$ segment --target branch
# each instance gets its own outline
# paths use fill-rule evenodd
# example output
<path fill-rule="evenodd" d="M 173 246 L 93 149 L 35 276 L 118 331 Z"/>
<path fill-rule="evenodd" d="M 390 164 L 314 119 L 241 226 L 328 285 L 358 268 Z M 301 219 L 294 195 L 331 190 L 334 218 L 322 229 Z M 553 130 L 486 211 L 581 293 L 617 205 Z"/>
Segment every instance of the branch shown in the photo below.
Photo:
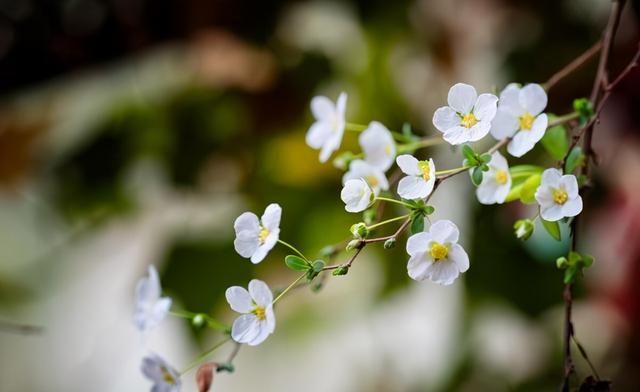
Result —
<path fill-rule="evenodd" d="M 602 40 L 600 40 L 591 47 L 586 51 L 553 75 L 543 84 L 544 89 L 548 91 L 553 87 L 561 80 L 573 72 L 588 61 L 594 56 L 599 53 L 602 48 Z"/>

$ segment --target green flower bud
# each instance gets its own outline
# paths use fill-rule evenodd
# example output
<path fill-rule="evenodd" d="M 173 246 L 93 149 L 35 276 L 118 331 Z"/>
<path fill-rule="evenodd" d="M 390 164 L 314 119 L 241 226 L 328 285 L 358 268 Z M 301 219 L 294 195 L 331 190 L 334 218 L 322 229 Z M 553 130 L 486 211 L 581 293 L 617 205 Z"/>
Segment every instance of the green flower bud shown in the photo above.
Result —
<path fill-rule="evenodd" d="M 390 249 L 395 247 L 396 243 L 396 239 L 394 238 L 390 238 L 384 242 L 384 248 L 386 249 Z"/>
<path fill-rule="evenodd" d="M 361 247 L 362 241 L 359 239 L 353 239 L 355 240 L 351 240 L 347 245 L 345 250 L 350 251 L 359 247 L 360 245 Z"/>
<path fill-rule="evenodd" d="M 515 234 L 517 238 L 524 241 L 530 238 L 534 231 L 535 227 L 533 221 L 529 219 L 522 219 L 515 222 L 514 226 Z"/>
<path fill-rule="evenodd" d="M 563 256 L 556 259 L 556 265 L 558 269 L 564 269 L 568 267 L 569 265 L 569 263 L 566 257 Z"/>
<path fill-rule="evenodd" d="M 350 231 L 356 239 L 366 238 L 369 234 L 369 230 L 366 224 L 362 222 L 360 222 L 351 226 Z"/>
<path fill-rule="evenodd" d="M 343 266 L 341 266 L 337 268 L 332 272 L 333 277 L 334 276 L 340 276 L 345 275 L 348 273 L 349 267 Z"/>
<path fill-rule="evenodd" d="M 192 325 L 197 328 L 201 328 L 205 324 L 206 320 L 205 316 L 202 314 L 196 314 L 192 319 Z"/>

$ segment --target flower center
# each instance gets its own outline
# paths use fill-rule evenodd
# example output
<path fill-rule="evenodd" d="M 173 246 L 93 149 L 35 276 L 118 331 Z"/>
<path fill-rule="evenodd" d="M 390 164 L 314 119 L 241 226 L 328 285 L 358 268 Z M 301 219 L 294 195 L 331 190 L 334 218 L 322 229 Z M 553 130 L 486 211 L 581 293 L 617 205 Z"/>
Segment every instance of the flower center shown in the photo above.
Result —
<path fill-rule="evenodd" d="M 391 146 L 390 145 L 386 145 L 388 146 L 385 146 L 384 151 L 387 156 L 391 156 L 392 152 Z"/>
<path fill-rule="evenodd" d="M 270 232 L 268 229 L 262 226 L 260 226 L 260 231 L 258 237 L 261 244 L 265 242 L 267 237 L 269 236 Z"/>
<path fill-rule="evenodd" d="M 438 261 L 443 259 L 447 257 L 449 251 L 447 247 L 443 245 L 436 242 L 432 242 L 430 250 L 430 254 L 434 261 Z"/>
<path fill-rule="evenodd" d="M 264 308 L 259 306 L 256 306 L 253 312 L 260 321 L 262 321 L 266 320 L 266 312 Z"/>
<path fill-rule="evenodd" d="M 478 119 L 476 117 L 473 113 L 469 113 L 465 115 L 462 118 L 461 124 L 463 127 L 470 128 L 477 124 L 478 123 Z"/>
<path fill-rule="evenodd" d="M 495 175 L 495 179 L 497 183 L 503 185 L 507 182 L 508 178 L 506 171 L 502 170 L 498 170 Z"/>
<path fill-rule="evenodd" d="M 379 185 L 379 181 L 378 180 L 375 176 L 371 175 L 367 176 L 366 175 L 365 179 L 369 184 L 372 187 L 376 187 Z"/>
<path fill-rule="evenodd" d="M 532 127 L 535 117 L 528 113 L 524 113 L 523 115 L 519 117 L 519 124 L 521 129 L 526 130 L 530 130 Z"/>
<path fill-rule="evenodd" d="M 427 181 L 429 180 L 431 176 L 429 162 L 425 161 L 419 161 L 418 164 L 424 180 Z"/>
<path fill-rule="evenodd" d="M 176 382 L 175 378 L 173 376 L 166 367 L 162 366 L 161 365 L 160 370 L 162 374 L 163 381 L 167 384 L 174 385 Z"/>
<path fill-rule="evenodd" d="M 559 189 L 557 189 L 553 191 L 553 198 L 554 202 L 561 205 L 565 204 L 568 198 L 568 194 L 563 190 Z"/>

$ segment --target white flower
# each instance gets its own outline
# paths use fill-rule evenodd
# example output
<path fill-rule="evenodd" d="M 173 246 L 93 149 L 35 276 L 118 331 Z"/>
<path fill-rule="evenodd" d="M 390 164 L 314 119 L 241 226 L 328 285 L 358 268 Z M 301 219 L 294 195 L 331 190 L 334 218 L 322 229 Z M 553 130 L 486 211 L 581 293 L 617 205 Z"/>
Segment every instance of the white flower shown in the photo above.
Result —
<path fill-rule="evenodd" d="M 180 376 L 178 372 L 169 365 L 160 357 L 154 354 L 144 358 L 141 367 L 142 373 L 150 380 L 154 383 L 151 392 L 176 392 L 180 391 L 181 385 Z"/>
<path fill-rule="evenodd" d="M 172 301 L 170 297 L 161 297 L 161 288 L 158 274 L 154 266 L 150 265 L 148 268 L 148 277 L 141 278 L 138 282 L 135 293 L 135 301 L 134 322 L 137 328 L 143 333 L 157 326 L 166 316 L 170 308 Z"/>
<path fill-rule="evenodd" d="M 362 160 L 355 160 L 350 163 L 349 169 L 342 178 L 343 184 L 347 182 L 348 180 L 362 178 L 369 184 L 376 196 L 380 193 L 381 190 L 388 190 L 389 186 L 386 176 L 380 169 Z"/>
<path fill-rule="evenodd" d="M 256 264 L 262 261 L 278 241 L 280 231 L 279 227 L 282 209 L 278 204 L 272 202 L 266 209 L 260 220 L 256 215 L 250 212 L 246 212 L 242 214 L 235 220 L 234 225 L 236 236 L 234 243 L 235 249 L 237 253 L 246 258 L 250 258 L 251 262 Z"/>
<path fill-rule="evenodd" d="M 364 179 L 360 178 L 356 179 L 351 179 L 346 181 L 341 192 L 341 198 L 345 205 L 345 210 L 349 212 L 360 212 L 365 210 L 373 200 L 375 196 L 371 187 Z"/>
<path fill-rule="evenodd" d="M 311 110 L 316 120 L 309 129 L 306 135 L 306 143 L 311 147 L 315 149 L 321 149 L 320 158 L 320 162 L 326 162 L 332 153 L 339 148 L 342 140 L 345 126 L 345 115 L 347 94 L 343 92 L 339 96 L 335 105 L 327 97 L 321 96 L 314 97 L 311 102 Z"/>
<path fill-rule="evenodd" d="M 469 269 L 469 261 L 468 256 L 462 247 L 457 243 L 459 235 L 458 229 L 454 223 L 448 220 L 440 220 L 433 223 L 428 232 L 414 234 L 408 239 L 406 248 L 410 258 L 407 266 L 409 275 L 412 279 L 420 281 L 428 279 L 435 283 L 449 285 L 463 272 Z"/>
<path fill-rule="evenodd" d="M 405 154 L 397 157 L 396 161 L 401 171 L 408 175 L 399 180 L 397 192 L 403 199 L 419 199 L 426 198 L 432 191 L 434 187 L 436 178 L 436 172 L 433 160 L 425 161 L 419 161 L 411 155 Z"/>
<path fill-rule="evenodd" d="M 572 217 L 578 215 L 582 210 L 583 205 L 581 196 L 579 194 L 579 189 L 576 177 L 573 175 L 562 175 L 558 169 L 551 168 L 546 170 L 542 173 L 541 182 L 535 193 L 535 197 L 540 206 L 540 213 L 542 218 L 548 221 L 557 221 L 565 217 Z"/>
<path fill-rule="evenodd" d="M 507 147 L 507 152 L 516 157 L 520 157 L 532 149 L 539 140 L 543 137 L 548 124 L 547 114 L 542 113 L 547 103 L 547 94 L 539 84 L 529 84 L 521 88 L 517 84 L 511 83 L 501 93 L 497 112 L 492 122 L 491 133 L 494 138 L 501 140 L 508 137 L 512 138 Z"/>
<path fill-rule="evenodd" d="M 396 152 L 396 145 L 390 132 L 382 123 L 372 121 L 366 130 L 359 135 L 359 143 L 364 153 L 366 162 L 384 172 L 388 170 L 393 164 Z"/>
<path fill-rule="evenodd" d="M 507 196 L 510 190 L 512 182 L 507 161 L 500 153 L 496 151 L 491 155 L 491 159 L 488 163 L 489 171 L 483 173 L 483 178 L 481 184 L 477 187 L 476 192 L 477 197 L 480 203 L 487 204 L 503 203 Z"/>
<path fill-rule="evenodd" d="M 496 113 L 496 106 L 498 99 L 494 94 L 482 94 L 478 96 L 474 87 L 463 83 L 458 83 L 450 88 L 448 95 L 448 106 L 437 109 L 433 117 L 433 123 L 436 128 L 444 134 L 443 139 L 452 145 L 456 145 L 472 141 L 477 141 L 483 138 L 489 131 L 491 127 L 491 123 Z"/>
<path fill-rule="evenodd" d="M 229 287 L 226 291 L 226 298 L 231 308 L 242 315 L 235 320 L 232 326 L 231 335 L 234 341 L 241 343 L 245 343 L 252 346 L 262 343 L 268 336 L 274 332 L 276 322 L 272 304 L 273 298 L 272 292 L 266 283 L 260 280 L 255 279 L 250 281 L 248 291 L 242 287 L 238 286 Z"/>

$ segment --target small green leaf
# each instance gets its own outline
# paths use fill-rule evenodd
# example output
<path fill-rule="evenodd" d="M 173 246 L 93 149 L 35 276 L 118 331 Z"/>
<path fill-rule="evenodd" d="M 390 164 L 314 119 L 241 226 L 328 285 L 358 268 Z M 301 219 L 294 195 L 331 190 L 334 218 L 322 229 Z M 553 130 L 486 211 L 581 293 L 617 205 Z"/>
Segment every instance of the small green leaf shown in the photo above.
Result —
<path fill-rule="evenodd" d="M 582 260 L 582 265 L 586 268 L 591 267 L 595 259 L 594 258 L 593 256 L 589 255 L 583 255 Z"/>
<path fill-rule="evenodd" d="M 578 98 L 573 101 L 573 106 L 575 111 L 579 112 L 579 123 L 582 125 L 586 124 L 593 116 L 595 114 L 593 106 L 591 102 L 586 98 Z"/>
<path fill-rule="evenodd" d="M 561 236 L 560 229 L 558 222 L 556 221 L 553 222 L 544 220 L 545 219 L 540 218 L 541 221 L 543 226 L 550 236 L 556 240 L 559 241 L 561 240 Z"/>
<path fill-rule="evenodd" d="M 489 167 L 487 164 L 483 164 L 479 166 L 482 171 L 485 172 L 489 171 L 490 168 Z"/>
<path fill-rule="evenodd" d="M 391 249 L 395 247 L 396 243 L 396 239 L 394 238 L 388 238 L 384 243 L 384 249 Z"/>
<path fill-rule="evenodd" d="M 412 140 L 416 138 L 414 134 L 412 132 L 412 128 L 410 123 L 406 122 L 404 122 L 402 128 L 402 133 L 407 139 L 408 140 Z"/>
<path fill-rule="evenodd" d="M 565 174 L 573 173 L 576 169 L 584 164 L 585 157 L 584 154 L 579 146 L 575 146 L 570 152 L 565 163 Z"/>
<path fill-rule="evenodd" d="M 419 233 L 424 231 L 424 218 L 422 214 L 418 213 L 413 216 L 411 224 L 411 233 L 414 234 Z"/>
<path fill-rule="evenodd" d="M 482 163 L 489 163 L 489 162 L 491 159 L 491 154 L 487 153 L 484 153 L 479 157 Z"/>
<path fill-rule="evenodd" d="M 475 152 L 474 151 L 470 146 L 465 144 L 462 148 L 462 153 L 464 157 L 468 160 L 468 162 L 475 165 L 477 163 L 476 156 Z"/>
<path fill-rule="evenodd" d="M 566 269 L 569 265 L 569 263 L 565 256 L 561 256 L 563 257 L 558 257 L 556 260 L 556 265 L 558 269 Z"/>
<path fill-rule="evenodd" d="M 475 186 L 479 186 L 482 183 L 483 173 L 482 169 L 479 167 L 475 167 L 472 171 L 471 178 L 472 182 Z"/>
<path fill-rule="evenodd" d="M 569 146 L 569 142 L 566 131 L 565 126 L 559 125 L 547 129 L 547 130 L 544 136 L 541 140 L 541 142 L 546 151 L 551 155 L 553 159 L 557 160 L 561 160 L 566 154 Z M 551 121 L 552 117 L 548 120 Z"/>
<path fill-rule="evenodd" d="M 312 266 L 305 260 L 300 257 L 293 255 L 289 255 L 285 257 L 285 263 L 287 266 L 289 268 L 296 271 L 306 271 L 312 268 Z"/>
<path fill-rule="evenodd" d="M 326 263 L 322 260 L 318 259 L 320 260 L 316 260 L 312 263 L 312 267 L 315 272 L 321 272 L 324 268 L 326 265 Z"/>
<path fill-rule="evenodd" d="M 535 193 L 540 184 L 541 180 L 541 174 L 536 174 L 529 177 L 522 185 L 520 192 L 520 200 L 525 204 L 531 204 L 536 202 L 535 197 Z"/>
<path fill-rule="evenodd" d="M 574 283 L 578 273 L 579 269 L 577 266 L 570 266 L 565 270 L 564 279 L 564 283 L 567 284 Z"/>
<path fill-rule="evenodd" d="M 340 276 L 348 274 L 349 268 L 345 266 L 341 266 L 337 268 L 332 272 L 333 277 L 334 276 Z"/>
<path fill-rule="evenodd" d="M 435 210 L 435 208 L 433 206 L 427 205 L 423 208 L 423 212 L 427 215 L 428 215 L 432 214 Z"/>

